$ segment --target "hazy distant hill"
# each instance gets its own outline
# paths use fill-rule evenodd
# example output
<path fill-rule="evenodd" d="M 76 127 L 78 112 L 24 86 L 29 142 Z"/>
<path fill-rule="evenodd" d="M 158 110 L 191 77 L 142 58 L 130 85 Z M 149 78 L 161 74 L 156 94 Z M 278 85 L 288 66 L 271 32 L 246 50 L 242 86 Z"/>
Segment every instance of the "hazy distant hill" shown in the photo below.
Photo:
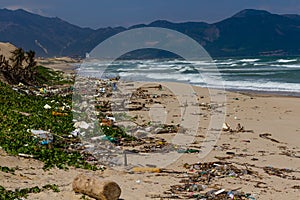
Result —
<path fill-rule="evenodd" d="M 272 14 L 266 11 L 254 10 L 247 9 L 242 11 L 231 17 L 217 23 L 211 24 L 199 22 L 174 23 L 162 20 L 156 21 L 147 25 L 141 24 L 130 27 L 129 29 L 140 27 L 161 27 L 176 30 L 188 35 L 203 45 L 208 52 L 213 56 L 245 56 L 268 55 L 300 55 L 300 15 L 280 15 Z M 127 29 L 122 27 L 112 28 L 111 27 L 94 30 L 89 28 L 83 28 L 73 25 L 58 18 L 52 18 L 44 17 L 21 10 L 12 11 L 5 9 L 0 9 L 0 41 L 5 42 L 9 42 L 19 47 L 35 50 L 39 56 L 83 56 L 87 52 L 91 51 L 94 47 L 102 41 L 111 36 Z"/>
<path fill-rule="evenodd" d="M 0 9 L 0 41 L 9 42 L 19 47 L 35 50 L 39 56 L 59 56 L 66 55 L 71 56 L 82 55 L 90 50 L 101 41 L 114 34 L 122 30 L 109 28 L 103 29 L 93 30 L 89 28 L 83 28 L 73 25 L 58 18 L 51 18 L 39 16 L 20 9 L 15 11 L 4 9 Z"/>

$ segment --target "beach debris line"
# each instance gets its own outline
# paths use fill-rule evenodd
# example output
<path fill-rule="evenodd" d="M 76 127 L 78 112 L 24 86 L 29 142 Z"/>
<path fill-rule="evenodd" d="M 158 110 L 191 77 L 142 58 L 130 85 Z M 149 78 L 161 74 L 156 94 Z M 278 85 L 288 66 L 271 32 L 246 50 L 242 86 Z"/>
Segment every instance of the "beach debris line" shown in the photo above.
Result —
<path fill-rule="evenodd" d="M 267 167 L 263 167 L 264 172 L 270 175 L 276 176 L 286 179 L 296 180 L 300 180 L 300 178 L 294 177 L 296 176 L 288 175 L 288 173 L 296 172 L 294 170 L 288 169 L 284 168 L 286 169 L 281 169 L 270 166 L 265 166 Z"/>
<path fill-rule="evenodd" d="M 99 200 L 118 200 L 121 194 L 121 189 L 119 185 L 115 182 L 111 181 L 106 181 L 98 179 L 100 178 L 88 176 L 84 174 L 79 174 L 74 180 L 72 184 L 72 189 L 73 187 L 74 192 L 83 194 L 96 199 Z"/>
<path fill-rule="evenodd" d="M 218 161 L 219 162 L 202 162 L 191 164 L 186 163 L 183 167 L 189 171 L 187 172 L 182 172 L 183 175 L 178 184 L 170 186 L 172 187 L 164 194 L 168 194 L 168 198 L 173 199 L 209 199 L 213 199 L 217 200 L 222 199 L 236 199 L 240 200 L 247 199 L 252 196 L 248 193 L 238 191 L 242 188 L 232 189 L 228 189 L 222 188 L 216 189 L 213 183 L 217 180 L 223 178 L 231 177 L 232 178 L 238 178 L 245 175 L 255 175 L 258 173 L 247 167 L 244 169 L 240 169 L 231 163 Z"/>

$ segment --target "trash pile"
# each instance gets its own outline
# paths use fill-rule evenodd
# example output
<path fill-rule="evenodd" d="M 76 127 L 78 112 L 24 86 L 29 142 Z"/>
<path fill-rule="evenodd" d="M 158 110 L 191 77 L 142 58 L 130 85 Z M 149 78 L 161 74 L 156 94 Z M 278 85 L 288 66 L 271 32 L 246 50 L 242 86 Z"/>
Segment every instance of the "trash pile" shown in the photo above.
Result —
<path fill-rule="evenodd" d="M 168 152 L 171 148 L 172 150 L 172 145 L 168 143 L 167 142 L 165 139 L 161 138 L 145 137 L 147 138 L 139 139 L 136 141 L 121 143 L 122 146 L 127 147 L 133 147 L 135 148 L 130 148 L 126 151 L 137 153 L 151 153 Z"/>
<path fill-rule="evenodd" d="M 233 177 L 237 178 L 246 175 L 253 175 L 257 173 L 249 169 L 240 169 L 230 163 L 226 162 L 208 162 L 206 163 L 196 163 L 191 165 L 189 164 L 185 164 L 184 167 L 190 171 L 184 175 L 179 184 L 171 186 L 171 189 L 166 192 L 166 194 L 170 194 L 170 199 L 172 199 L 172 195 L 174 198 L 189 199 L 201 199 L 205 200 L 234 199 L 240 200 L 241 199 L 256 199 L 250 194 L 238 191 L 240 188 L 232 190 L 227 190 L 222 188 L 218 189 L 214 188 L 211 186 L 215 180 L 228 177 Z"/>
<path fill-rule="evenodd" d="M 175 147 L 162 138 L 158 137 L 159 134 L 170 134 L 186 131 L 178 125 L 170 124 L 153 123 L 146 120 L 141 123 L 141 117 L 134 113 L 136 111 L 147 111 L 152 104 L 160 104 L 162 98 L 171 96 L 164 92 L 162 86 L 157 84 L 140 87 L 136 89 L 133 85 L 126 82 L 118 82 L 118 78 L 106 80 L 92 79 L 87 80 L 83 78 L 77 80 L 74 92 L 75 94 L 73 100 L 75 104 L 73 108 L 74 123 L 75 131 L 70 134 L 80 136 L 84 140 L 82 146 L 73 146 L 72 148 L 84 149 L 84 151 L 89 152 L 103 164 L 109 164 L 109 160 L 113 160 L 113 157 L 121 154 L 125 151 L 132 153 L 150 153 L 176 151 Z M 184 149 L 181 153 L 194 153 L 190 150 Z"/>
<path fill-rule="evenodd" d="M 21 94 L 25 94 L 29 95 L 38 96 L 49 97 L 57 95 L 62 96 L 64 96 L 71 95 L 73 91 L 74 87 L 69 85 L 71 84 L 60 85 L 46 86 L 48 85 L 40 86 L 28 86 L 21 83 L 19 83 L 19 84 L 12 87 L 13 90 Z"/>

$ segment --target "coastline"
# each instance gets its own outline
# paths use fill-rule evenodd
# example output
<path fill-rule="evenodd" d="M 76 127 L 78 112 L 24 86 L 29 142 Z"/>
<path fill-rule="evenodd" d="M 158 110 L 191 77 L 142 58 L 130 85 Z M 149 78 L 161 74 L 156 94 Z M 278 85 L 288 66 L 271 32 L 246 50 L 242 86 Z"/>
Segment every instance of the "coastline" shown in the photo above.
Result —
<path fill-rule="evenodd" d="M 285 92 L 266 91 L 262 91 L 246 90 L 238 90 L 228 89 L 225 91 L 231 92 L 243 94 L 248 95 L 260 97 L 287 97 L 296 98 L 300 98 L 300 91 L 299 93 Z"/>
<path fill-rule="evenodd" d="M 115 181 L 120 185 L 122 190 L 121 199 L 127 200 L 134 199 L 159 199 L 166 196 L 172 185 L 182 185 L 181 180 L 183 176 L 195 174 L 196 170 L 182 167 L 187 163 L 191 165 L 195 163 L 222 162 L 230 163 L 242 170 L 247 169 L 254 172 L 253 174 L 245 174 L 238 177 L 230 177 L 218 178 L 209 183 L 203 193 L 215 189 L 233 190 L 237 188 L 241 191 L 248 193 L 255 199 L 299 199 L 299 193 L 300 135 L 300 125 L 298 120 L 300 115 L 300 98 L 275 94 L 237 91 L 226 91 L 226 101 L 223 106 L 226 107 L 225 120 L 234 130 L 238 123 L 243 126 L 245 130 L 250 130 L 254 132 L 238 132 L 222 131 L 220 136 L 213 150 L 205 158 L 199 158 L 197 153 L 185 153 L 178 159 L 166 168 L 166 170 L 180 172 L 178 173 L 136 173 L 126 168 L 119 171 L 110 167 L 103 172 L 99 171 L 95 172 L 72 168 L 68 171 L 56 169 L 42 171 L 42 163 L 36 160 L 16 157 L 8 155 L 0 149 L 0 162 L 2 166 L 14 167 L 18 166 L 21 170 L 14 174 L 0 173 L 0 178 L 4 187 L 12 189 L 38 185 L 44 185 L 50 181 L 60 186 L 61 192 L 55 193 L 48 191 L 29 195 L 29 199 L 80 199 L 82 195 L 74 193 L 72 189 L 72 181 L 78 174 L 83 173 Z M 195 108 L 200 106 L 201 110 L 200 123 L 196 138 L 191 146 L 201 149 L 210 121 L 210 111 L 207 106 L 211 104 L 209 93 L 207 89 L 196 86 L 194 87 L 199 105 L 190 105 Z M 179 119 L 174 117 L 182 105 L 176 103 L 176 96 L 171 96 L 164 98 L 156 98 L 162 104 L 169 104 L 166 108 L 172 118 L 166 120 L 168 124 Z M 66 73 L 74 72 L 72 67 L 65 70 L 65 66 L 73 66 L 68 63 L 64 63 L 60 65 L 55 64 L 57 69 L 64 69 Z M 148 89 L 150 94 L 171 94 L 165 87 L 160 93 L 155 89 Z M 157 136 L 167 140 L 175 134 L 158 134 Z M 147 116 L 148 111 L 136 111 L 134 115 Z M 276 169 L 282 169 L 280 177 L 276 175 Z M 191 195 L 198 192 L 187 192 Z M 146 123 L 149 119 L 145 117 Z M 271 172 L 267 170 L 270 166 Z M 51 64 L 46 67 L 53 67 Z M 289 171 L 282 170 L 287 168 Z M 266 136 L 263 134 L 271 134 Z"/>

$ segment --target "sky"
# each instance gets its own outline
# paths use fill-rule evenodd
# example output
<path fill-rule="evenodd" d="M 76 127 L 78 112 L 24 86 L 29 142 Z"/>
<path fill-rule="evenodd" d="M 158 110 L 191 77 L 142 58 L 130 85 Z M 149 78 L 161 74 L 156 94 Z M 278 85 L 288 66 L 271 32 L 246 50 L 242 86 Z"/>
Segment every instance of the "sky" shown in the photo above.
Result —
<path fill-rule="evenodd" d="M 0 8 L 17 9 L 21 8 L 28 11 L 48 17 L 58 17 L 73 24 L 83 27 L 98 28 L 110 26 L 112 27 L 121 26 L 128 27 L 135 24 L 146 23 L 146 24 L 159 19 L 175 22 L 196 21 L 202 21 L 210 23 L 217 22 L 231 16 L 244 9 L 257 9 L 266 10 L 273 13 L 282 14 L 300 14 L 300 0 L 0 0 Z"/>

